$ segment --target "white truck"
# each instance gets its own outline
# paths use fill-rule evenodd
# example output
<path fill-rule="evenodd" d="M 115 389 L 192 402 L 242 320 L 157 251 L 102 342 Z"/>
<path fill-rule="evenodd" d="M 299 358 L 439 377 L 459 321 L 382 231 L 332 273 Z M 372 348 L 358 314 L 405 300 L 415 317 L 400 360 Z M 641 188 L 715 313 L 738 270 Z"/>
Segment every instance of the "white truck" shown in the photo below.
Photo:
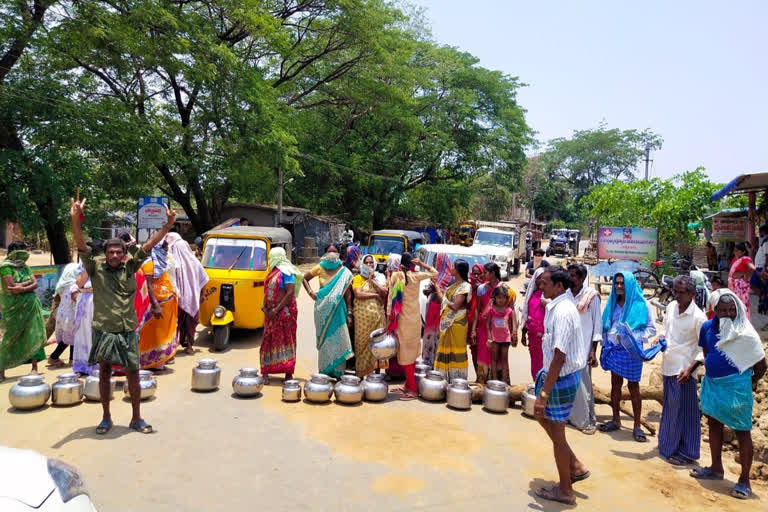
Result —
<path fill-rule="evenodd" d="M 473 245 L 486 252 L 486 254 L 506 272 L 507 276 L 520 274 L 521 263 L 525 261 L 526 251 L 525 243 L 521 244 L 520 230 L 515 223 L 501 222 L 476 221 L 478 226 L 474 240 Z"/>

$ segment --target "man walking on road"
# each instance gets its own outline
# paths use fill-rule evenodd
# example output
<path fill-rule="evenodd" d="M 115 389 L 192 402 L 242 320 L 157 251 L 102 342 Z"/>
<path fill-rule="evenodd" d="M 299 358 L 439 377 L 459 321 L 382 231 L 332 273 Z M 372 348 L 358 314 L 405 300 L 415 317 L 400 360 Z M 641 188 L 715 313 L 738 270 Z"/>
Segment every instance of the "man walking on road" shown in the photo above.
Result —
<path fill-rule="evenodd" d="M 122 366 L 126 372 L 132 407 L 132 417 L 128 427 L 142 433 L 151 433 L 153 428 L 140 417 L 140 401 L 138 336 L 135 330 L 137 320 L 134 305 L 134 299 L 137 287 L 134 275 L 155 245 L 161 242 L 175 221 L 176 213 L 166 205 L 167 222 L 163 228 L 157 232 L 142 246 L 126 259 L 127 253 L 125 241 L 117 238 L 108 240 L 104 245 L 106 262 L 96 261 L 84 238 L 80 224 L 86 199 L 71 200 L 71 217 L 74 240 L 83 263 L 92 283 L 94 307 L 92 345 L 88 364 L 99 364 L 99 386 L 104 417 L 96 430 L 97 434 L 106 434 L 113 425 L 110 412 L 110 382 L 113 364 Z"/>
<path fill-rule="evenodd" d="M 587 349 L 582 337 L 581 321 L 570 290 L 571 282 L 569 275 L 563 268 L 550 266 L 541 276 L 541 285 L 544 297 L 552 301 L 547 305 L 544 323 L 545 331 L 542 342 L 544 365 L 536 379 L 536 398 L 534 406 L 534 415 L 553 442 L 556 463 L 559 476 L 559 485 L 538 489 L 535 494 L 540 498 L 571 505 L 576 504 L 572 484 L 587 478 L 591 475 L 571 449 L 566 439 L 565 426 L 571 412 L 582 372 L 587 362 Z"/>

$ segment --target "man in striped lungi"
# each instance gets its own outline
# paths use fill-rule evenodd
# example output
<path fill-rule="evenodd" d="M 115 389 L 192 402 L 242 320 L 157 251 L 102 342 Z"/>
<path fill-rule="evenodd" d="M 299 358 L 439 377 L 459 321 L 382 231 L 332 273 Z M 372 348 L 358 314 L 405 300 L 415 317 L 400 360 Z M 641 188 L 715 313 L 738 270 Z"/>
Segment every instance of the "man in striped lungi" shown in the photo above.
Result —
<path fill-rule="evenodd" d="M 667 306 L 662 332 L 656 339 L 663 337 L 667 340 L 667 349 L 664 353 L 661 368 L 663 379 L 663 409 L 658 438 L 660 454 L 672 464 L 678 466 L 686 465 L 699 458 L 701 434 L 700 413 L 695 375 L 697 367 L 704 363 L 704 356 L 698 343 L 701 326 L 707 321 L 706 316 L 695 303 L 696 284 L 689 276 L 678 276 L 672 284 L 676 300 Z"/>

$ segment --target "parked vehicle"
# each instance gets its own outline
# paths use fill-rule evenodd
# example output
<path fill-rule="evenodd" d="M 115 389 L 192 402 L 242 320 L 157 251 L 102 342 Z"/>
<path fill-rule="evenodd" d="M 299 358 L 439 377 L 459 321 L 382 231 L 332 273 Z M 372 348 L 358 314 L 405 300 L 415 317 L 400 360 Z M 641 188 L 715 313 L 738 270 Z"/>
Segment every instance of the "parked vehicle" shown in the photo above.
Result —
<path fill-rule="evenodd" d="M 377 271 L 383 273 L 386 269 L 387 260 L 390 253 L 401 254 L 415 251 L 417 245 L 424 244 L 425 240 L 422 234 L 414 231 L 396 230 L 379 230 L 373 232 L 369 238 L 368 249 L 367 253 L 373 255 L 377 263 Z"/>
<path fill-rule="evenodd" d="M 75 468 L 59 460 L 50 458 L 33 451 L 0 446 L 0 511 L 7 512 L 36 511 L 41 512 L 96 512 L 82 478 Z"/>
<path fill-rule="evenodd" d="M 569 244 L 568 229 L 554 229 L 546 252 L 547 256 L 557 255 L 572 256 Z"/>
<path fill-rule="evenodd" d="M 468 247 L 472 245 L 475 234 L 477 227 L 474 222 L 465 222 L 460 225 L 457 232 L 457 244 Z"/>
<path fill-rule="evenodd" d="M 581 239 L 581 234 L 579 230 L 573 229 L 568 229 L 568 245 L 572 253 L 568 256 L 578 256 L 579 252 L 579 246 Z"/>
<path fill-rule="evenodd" d="M 256 329 L 264 326 L 264 314 L 261 309 L 264 295 L 264 283 L 268 273 L 268 255 L 271 248 L 277 246 L 283 247 L 287 254 L 291 254 L 292 238 L 290 232 L 283 228 L 251 226 L 235 226 L 227 228 L 209 231 L 205 235 L 202 263 L 209 277 L 209 281 L 201 294 L 200 323 L 213 329 L 214 349 L 222 350 L 229 344 L 231 328 Z"/>
<path fill-rule="evenodd" d="M 502 229 L 494 227 L 480 227 L 475 234 L 474 245 L 481 249 L 510 276 L 519 274 L 522 261 L 526 256 L 526 249 L 525 244 L 521 244 L 520 238 L 520 234 L 514 224 L 510 224 L 508 229 Z M 492 223 L 497 225 L 503 223 Z"/>

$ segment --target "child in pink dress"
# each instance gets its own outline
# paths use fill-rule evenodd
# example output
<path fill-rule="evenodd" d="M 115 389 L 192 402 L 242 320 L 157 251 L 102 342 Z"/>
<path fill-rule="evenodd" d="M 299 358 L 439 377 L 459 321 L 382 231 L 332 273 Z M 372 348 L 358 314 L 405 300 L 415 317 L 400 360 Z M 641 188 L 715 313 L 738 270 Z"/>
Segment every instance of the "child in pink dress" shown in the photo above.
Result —
<path fill-rule="evenodd" d="M 493 290 L 491 297 L 492 305 L 488 310 L 486 323 L 487 339 L 487 345 L 491 353 L 491 378 L 498 378 L 498 371 L 501 370 L 501 380 L 510 384 L 508 355 L 509 345 L 517 346 L 517 324 L 515 312 L 508 304 L 508 291 L 505 286 L 499 286 Z M 501 368 L 497 368 L 500 360 Z"/>

